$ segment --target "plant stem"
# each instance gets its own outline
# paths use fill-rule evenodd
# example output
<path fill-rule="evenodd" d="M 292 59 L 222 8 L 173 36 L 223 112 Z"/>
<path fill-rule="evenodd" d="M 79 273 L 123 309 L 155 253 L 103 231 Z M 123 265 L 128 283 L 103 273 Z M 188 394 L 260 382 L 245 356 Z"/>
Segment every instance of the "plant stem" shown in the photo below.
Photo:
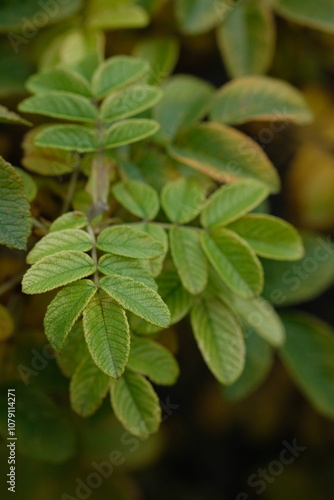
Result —
<path fill-rule="evenodd" d="M 98 266 L 97 244 L 95 233 L 90 223 L 87 227 L 87 232 L 91 235 L 93 242 L 93 247 L 91 251 L 91 256 L 96 269 L 94 273 L 94 282 L 96 287 L 100 286 L 99 285 L 99 281 Z"/>
<path fill-rule="evenodd" d="M 63 205 L 61 213 L 63 214 L 67 212 L 69 209 L 75 192 L 76 186 L 80 172 L 80 168 L 79 163 L 74 169 L 71 176 L 70 181 L 65 199 Z"/>

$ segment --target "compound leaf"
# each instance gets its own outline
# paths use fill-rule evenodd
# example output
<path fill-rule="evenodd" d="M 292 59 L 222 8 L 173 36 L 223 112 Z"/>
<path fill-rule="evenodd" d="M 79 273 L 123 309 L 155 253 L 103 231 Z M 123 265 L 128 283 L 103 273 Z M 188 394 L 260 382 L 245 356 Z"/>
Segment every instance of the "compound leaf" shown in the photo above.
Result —
<path fill-rule="evenodd" d="M 115 275 L 126 276 L 131 278 L 142 283 L 147 286 L 153 290 L 157 291 L 157 286 L 152 276 L 147 268 L 144 263 L 138 260 L 132 259 L 125 257 L 114 255 L 105 255 L 100 258 L 98 267 L 99 271 L 106 275 Z"/>

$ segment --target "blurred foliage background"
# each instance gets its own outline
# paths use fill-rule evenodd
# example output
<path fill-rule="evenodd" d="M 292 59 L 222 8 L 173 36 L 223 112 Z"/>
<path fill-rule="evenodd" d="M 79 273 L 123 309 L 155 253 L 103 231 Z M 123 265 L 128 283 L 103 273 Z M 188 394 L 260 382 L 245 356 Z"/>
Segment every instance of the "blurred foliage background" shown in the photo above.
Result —
<path fill-rule="evenodd" d="M 257 390 L 241 401 L 233 401 L 233 394 L 224 393 L 205 366 L 192 338 L 187 320 L 161 335 L 160 340 L 177 355 L 182 369 L 179 381 L 175 387 L 158 389 L 165 416 L 161 431 L 145 442 L 129 436 L 113 418 L 106 403 L 96 415 L 86 420 L 78 417 L 68 408 L 68 381 L 60 371 L 52 354 L 46 350 L 42 321 L 50 296 L 24 297 L 17 285 L 1 294 L 1 302 L 11 311 L 15 321 L 15 335 L 1 342 L 1 380 L 17 379 L 17 425 L 21 438 L 18 442 L 17 498 L 32 499 L 93 498 L 97 500 L 162 500 L 167 499 L 216 500 L 279 499 L 328 500 L 333 494 L 334 454 L 334 428 L 330 420 L 316 412 L 294 384 L 280 360 L 276 358 L 266 380 Z M 23 83 L 30 74 L 62 62 L 75 64 L 85 52 L 104 51 L 108 57 L 117 54 L 139 54 L 159 63 L 158 78 L 171 71 L 196 75 L 220 87 L 232 77 L 244 74 L 267 72 L 272 76 L 286 80 L 302 90 L 315 115 L 312 125 L 300 128 L 289 125 L 268 139 L 262 134 L 266 124 L 258 123 L 240 127 L 260 143 L 279 171 L 283 182 L 282 192 L 270 200 L 272 211 L 305 231 L 308 254 L 312 256 L 317 235 L 332 236 L 334 225 L 334 7 L 332 0 L 317 2 L 218 1 L 118 0 L 65 1 L 1 0 L 0 5 L 0 103 L 13 110 L 26 93 Z M 285 294 L 285 299 L 276 301 L 280 307 L 308 312 L 332 324 L 334 320 L 333 298 L 334 266 L 332 257 L 313 271 L 295 293 L 280 277 L 292 265 L 274 263 L 268 270 L 267 298 L 277 288 Z M 295 461 L 267 483 L 264 492 L 259 495 L 249 482 L 249 477 L 278 458 L 285 441 L 294 441 L 306 448 Z M 58 179 L 38 178 L 40 191 L 33 205 L 33 214 L 51 219 L 57 216 L 67 176 L 62 174 Z M 21 143 L 26 130 L 24 126 L 0 125 L 0 154 L 14 165 L 19 165 L 22 157 Z M 76 486 L 95 470 L 92 463 L 105 461 L 113 450 L 120 450 L 124 460 L 100 486 L 81 490 L 82 496 L 76 496 Z M 25 269 L 25 254 L 0 247 L 0 284 Z M 7 451 L 3 440 L 0 453 L 3 472 L 7 469 Z M 6 411 L 3 397 L 1 413 Z M 278 4 L 273 13 L 270 4 Z"/>

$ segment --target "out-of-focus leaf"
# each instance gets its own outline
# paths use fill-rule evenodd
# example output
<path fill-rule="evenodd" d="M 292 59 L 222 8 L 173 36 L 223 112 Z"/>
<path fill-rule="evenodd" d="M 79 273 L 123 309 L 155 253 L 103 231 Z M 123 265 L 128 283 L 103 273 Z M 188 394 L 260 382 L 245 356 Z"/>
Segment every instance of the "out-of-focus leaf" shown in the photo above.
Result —
<path fill-rule="evenodd" d="M 101 118 L 105 121 L 114 121 L 130 117 L 138 114 L 149 109 L 159 102 L 162 96 L 161 90 L 156 87 L 144 83 L 138 84 L 111 94 L 104 100 L 101 106 Z"/>
<path fill-rule="evenodd" d="M 18 173 L 22 180 L 25 193 L 27 200 L 30 202 L 34 200 L 37 194 L 37 190 L 38 190 L 37 186 L 33 178 L 26 172 L 23 169 L 15 167 L 15 171 Z"/>
<path fill-rule="evenodd" d="M 149 22 L 149 18 L 145 9 L 135 3 L 128 0 L 118 0 L 111 2 L 108 0 L 95 0 L 92 4 L 87 15 L 87 23 L 90 28 L 102 30 L 111 30 L 131 28 L 138 28 L 145 27 Z"/>
<path fill-rule="evenodd" d="M 177 75 L 170 78 L 163 86 L 163 97 L 154 109 L 153 116 L 161 125 L 161 133 L 164 138 L 173 139 L 179 132 L 188 128 L 206 115 L 209 110 L 210 103 L 214 90 L 212 86 L 203 80 L 187 75 Z"/>
<path fill-rule="evenodd" d="M 93 152 L 98 150 L 100 146 L 99 138 L 97 131 L 80 125 L 50 125 L 42 130 L 35 136 L 34 141 L 36 146 L 44 148 L 55 148 L 67 151 L 75 151 L 81 153 Z"/>
<path fill-rule="evenodd" d="M 175 4 L 176 16 L 181 28 L 185 33 L 194 34 L 202 33 L 211 29 L 221 21 L 219 3 L 217 0 L 175 0 Z"/>
<path fill-rule="evenodd" d="M 169 75 L 173 70 L 177 61 L 179 53 L 179 45 L 176 38 L 168 37 L 151 38 L 140 42 L 134 47 L 134 55 L 146 60 L 150 64 L 151 71 L 148 76 L 148 82 L 153 85 L 158 83 Z"/>
<path fill-rule="evenodd" d="M 252 140 L 239 131 L 217 123 L 206 123 L 193 127 L 179 137 L 174 145 L 169 147 L 169 151 L 173 158 L 221 182 L 225 182 L 245 177 L 254 179 L 262 182 L 268 186 L 273 193 L 277 192 L 281 184 L 275 168 L 259 146 Z"/>
<path fill-rule="evenodd" d="M 287 368 L 298 386 L 318 411 L 332 419 L 334 418 L 334 402 L 333 398 L 334 386 L 334 331 L 329 325 L 310 315 L 299 313 L 283 314 L 283 319 L 287 333 L 287 339 L 281 350 L 281 356 Z"/>
<path fill-rule="evenodd" d="M 24 119 L 16 113 L 10 110 L 4 106 L 0 105 L 0 122 L 7 123 L 18 124 L 30 126 L 31 124 L 30 122 Z"/>
<path fill-rule="evenodd" d="M 334 3 L 330 0 L 308 0 L 306 3 L 301 0 L 275 0 L 273 3 L 276 12 L 288 19 L 309 27 L 321 30 L 330 33 L 334 33 Z"/>
<path fill-rule="evenodd" d="M 286 262 L 274 262 L 267 260 L 262 261 L 265 273 L 264 297 L 271 302 L 278 306 L 283 305 L 292 305 L 311 300 L 319 295 L 334 283 L 334 247 L 332 242 L 323 238 L 319 233 L 307 232 L 302 233 L 305 255 L 303 259 L 294 263 Z"/>
<path fill-rule="evenodd" d="M 264 120 L 290 122 L 300 124 L 304 124 L 309 123 L 312 119 L 312 113 L 309 108 L 303 95 L 296 89 L 286 82 L 266 76 L 248 76 L 235 79 L 221 88 L 213 99 L 210 116 L 212 120 L 228 124 L 241 124 L 250 121 L 266 121 Z"/>
<path fill-rule="evenodd" d="M 274 50 L 275 40 L 275 24 L 270 10 L 261 3 L 251 2 L 242 2 L 232 8 L 226 16 L 218 31 L 218 44 L 228 71 L 232 77 L 237 77 L 249 74 L 261 74 L 266 72 L 271 64 Z"/>
<path fill-rule="evenodd" d="M 107 149 L 115 148 L 140 141 L 153 135 L 159 130 L 159 125 L 155 120 L 147 119 L 132 118 L 116 123 L 106 130 L 104 140 L 104 148 Z"/>
<path fill-rule="evenodd" d="M 259 256 L 277 260 L 297 260 L 305 255 L 301 238 L 293 226 L 283 220 L 276 217 L 264 214 L 250 214 L 232 223 L 228 228 L 241 236 L 252 248 Z"/>
<path fill-rule="evenodd" d="M 264 184 L 251 179 L 246 179 L 231 185 L 226 185 L 217 190 L 209 199 L 204 209 L 201 214 L 201 222 L 204 227 L 224 226 L 238 219 L 249 212 L 267 198 L 269 194 L 269 190 Z"/>

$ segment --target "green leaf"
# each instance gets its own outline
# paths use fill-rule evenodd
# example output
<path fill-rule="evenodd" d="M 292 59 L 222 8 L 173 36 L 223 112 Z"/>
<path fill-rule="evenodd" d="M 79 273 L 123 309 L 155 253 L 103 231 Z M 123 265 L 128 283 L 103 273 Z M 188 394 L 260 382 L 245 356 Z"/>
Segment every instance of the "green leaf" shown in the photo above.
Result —
<path fill-rule="evenodd" d="M 68 460 L 75 454 L 76 448 L 76 438 L 73 425 L 62 407 L 58 405 L 48 396 L 40 390 L 26 385 L 25 384 L 11 381 L 10 387 L 15 389 L 15 435 L 17 438 L 17 451 L 24 456 L 43 462 L 48 462 L 52 464 L 60 463 Z M 6 435 L 8 427 L 8 413 L 3 411 L 0 414 L 0 429 L 2 435 Z M 8 383 L 1 389 L 0 398 L 0 403 L 2 408 L 7 407 L 8 401 Z"/>
<path fill-rule="evenodd" d="M 144 224 L 139 224 L 135 227 L 144 232 L 145 232 L 151 236 L 161 244 L 163 249 L 161 256 L 146 261 L 146 264 L 153 277 L 156 277 L 160 275 L 166 255 L 168 251 L 168 237 L 166 231 L 161 227 L 157 225 L 150 223 L 146 223 Z"/>
<path fill-rule="evenodd" d="M 191 311 L 191 324 L 198 346 L 207 365 L 216 378 L 223 384 L 229 385 L 233 383 L 241 374 L 244 367 L 245 357 L 245 346 L 242 331 L 240 325 L 235 317 L 222 301 L 210 298 L 208 299 L 204 298 L 197 302 Z"/>
<path fill-rule="evenodd" d="M 88 224 L 88 220 L 85 214 L 81 212 L 77 211 L 69 212 L 62 215 L 55 220 L 51 225 L 49 229 L 49 232 L 61 231 L 67 229 L 80 229 L 86 227 Z"/>
<path fill-rule="evenodd" d="M 80 229 L 66 229 L 49 233 L 40 240 L 27 255 L 27 264 L 34 264 L 43 258 L 52 255 L 65 251 L 75 251 L 86 252 L 92 249 L 93 245 L 92 237 L 87 232 Z"/>
<path fill-rule="evenodd" d="M 147 60 L 153 73 L 148 76 L 148 83 L 153 84 L 153 85 L 158 83 L 169 75 L 174 69 L 178 59 L 179 51 L 178 39 L 171 37 L 152 37 L 139 42 L 134 49 L 134 56 Z"/>
<path fill-rule="evenodd" d="M 273 307 L 266 300 L 261 297 L 254 298 L 250 300 L 246 300 L 228 293 L 228 298 L 227 303 L 239 314 L 246 324 L 252 328 L 257 334 L 270 344 L 275 347 L 281 346 L 285 340 L 285 332 L 284 327 L 280 318 Z M 226 295 L 224 293 L 224 301 Z"/>
<path fill-rule="evenodd" d="M 281 219 L 270 215 L 256 214 L 250 214 L 240 219 L 229 225 L 228 229 L 234 231 L 242 237 L 251 247 L 257 254 L 263 257 L 279 260 L 297 260 L 303 257 L 304 253 L 303 244 L 301 238 L 292 225 Z"/>
<path fill-rule="evenodd" d="M 73 327 L 68 335 L 60 353 L 56 355 L 56 360 L 59 367 L 63 374 L 67 377 L 72 377 L 72 376 L 84 357 L 88 354 L 88 350 L 84 335 L 82 321 L 78 321 L 80 322 L 75 323 Z"/>
<path fill-rule="evenodd" d="M 78 125 L 51 125 L 44 129 L 36 135 L 34 142 L 36 146 L 46 148 L 57 148 L 62 150 L 75 151 L 80 153 L 93 152 L 98 150 L 100 146 L 99 137 L 97 131 Z"/>
<path fill-rule="evenodd" d="M 167 306 L 156 292 L 142 283 L 126 276 L 116 275 L 110 275 L 101 279 L 100 284 L 101 288 L 123 307 L 146 321 L 163 328 L 169 326 L 170 320 L 170 313 Z"/>
<path fill-rule="evenodd" d="M 175 383 L 179 375 L 179 368 L 176 360 L 169 350 L 164 347 L 160 344 L 149 339 L 137 338 L 133 337 L 131 343 L 131 349 L 128 364 L 128 368 L 134 371 L 142 374 L 148 377 L 156 384 L 167 385 L 171 385 Z"/>
<path fill-rule="evenodd" d="M 96 96 L 100 98 L 112 91 L 118 90 L 138 81 L 149 72 L 149 65 L 144 60 L 128 56 L 117 56 L 107 60 L 99 66 L 93 76 L 93 91 Z"/>
<path fill-rule="evenodd" d="M 36 74 L 29 78 L 26 84 L 26 88 L 32 93 L 40 94 L 44 93 L 48 93 L 51 91 L 61 91 L 75 94 L 79 94 L 86 97 L 91 97 L 92 93 L 88 82 L 83 76 L 67 67 L 65 68 L 55 68 L 48 71 Z"/>
<path fill-rule="evenodd" d="M 169 152 L 173 158 L 221 182 L 228 182 L 245 177 L 260 181 L 267 185 L 271 192 L 277 192 L 280 187 L 279 177 L 274 167 L 262 150 L 254 141 L 237 130 L 217 123 L 203 123 L 192 128 L 178 138 L 175 145 L 169 147 Z"/>
<path fill-rule="evenodd" d="M 192 76 L 184 75 L 177 75 L 170 78 L 163 87 L 163 97 L 153 110 L 153 117 L 161 124 L 161 134 L 168 139 L 172 139 L 181 131 L 187 129 L 206 115 L 209 110 L 209 105 L 214 92 L 214 88 L 206 82 Z"/>
<path fill-rule="evenodd" d="M 226 66 L 229 73 L 232 77 L 237 77 L 249 74 L 261 74 L 266 72 L 269 68 L 271 64 L 275 46 L 275 25 L 272 14 L 266 6 L 252 2 L 244 2 L 229 11 L 217 33 L 218 45 L 220 49 Z"/>
<path fill-rule="evenodd" d="M 176 16 L 181 28 L 184 33 L 191 34 L 199 34 L 210 30 L 221 21 L 219 6 L 219 2 L 216 0 L 176 0 L 175 5 Z"/>
<path fill-rule="evenodd" d="M 142 283 L 147 286 L 153 290 L 157 291 L 157 286 L 152 276 L 143 262 L 136 260 L 128 258 L 115 255 L 105 255 L 100 258 L 98 267 L 99 271 L 106 275 L 115 275 L 126 276 L 131 278 Z"/>
<path fill-rule="evenodd" d="M 127 430 L 131 433 L 139 437 L 145 438 L 158 430 L 161 419 L 161 410 L 157 396 L 149 382 L 142 376 L 129 371 L 124 373 L 121 379 L 113 384 L 111 390 L 111 402 L 116 416 Z"/>
<path fill-rule="evenodd" d="M 240 78 L 234 79 L 219 90 L 213 100 L 210 114 L 210 118 L 214 121 L 221 122 L 227 124 L 242 124 L 251 121 L 271 121 L 269 122 L 284 121 L 284 129 L 289 122 L 300 124 L 308 124 L 312 119 L 312 113 L 309 108 L 302 93 L 284 81 L 264 76 L 248 76 Z"/>
<path fill-rule="evenodd" d="M 45 333 L 50 343 L 55 350 L 59 352 L 62 348 L 72 327 L 79 317 L 96 292 L 96 288 L 93 282 L 89 280 L 81 280 L 69 284 L 62 289 L 58 293 L 49 305 L 44 320 Z"/>
<path fill-rule="evenodd" d="M 140 141 L 155 134 L 159 129 L 159 125 L 156 121 L 149 119 L 139 119 L 133 118 L 117 123 L 116 123 L 106 130 L 104 140 L 104 148 L 107 149 L 115 148 Z"/>
<path fill-rule="evenodd" d="M 160 242 L 148 234 L 142 231 L 140 231 L 130 226 L 120 226 L 122 225 L 108 228 L 102 231 L 99 235 L 97 241 L 97 246 L 102 251 L 136 259 L 151 259 L 159 256 L 163 253 L 164 249 Z"/>
<path fill-rule="evenodd" d="M 112 30 L 130 28 L 139 28 L 147 26 L 149 22 L 149 17 L 146 11 L 142 7 L 127 0 L 112 2 L 106 0 L 94 1 L 88 12 L 87 19 L 87 24 L 90 28 L 102 30 Z"/>
<path fill-rule="evenodd" d="M 194 295 L 201 293 L 205 288 L 207 283 L 208 277 L 207 261 L 201 247 L 199 236 L 199 232 L 195 231 L 190 228 L 173 226 L 170 231 L 170 246 L 172 257 L 184 288 Z"/>
<path fill-rule="evenodd" d="M 86 277 L 91 275 L 95 272 L 95 267 L 90 256 L 78 251 L 65 251 L 49 256 L 45 257 L 32 266 L 26 273 L 23 278 L 22 285 L 22 291 L 27 294 L 37 294 L 52 290 L 59 287 Z"/>
<path fill-rule="evenodd" d="M 5 245 L 12 246 L 21 250 L 25 250 L 27 241 L 31 230 L 30 209 L 28 202 L 26 198 L 22 179 L 12 166 L 0 156 L 0 243 Z"/>
<path fill-rule="evenodd" d="M 250 179 L 246 179 L 234 184 L 223 186 L 212 195 L 208 201 L 201 215 L 201 224 L 205 227 L 223 226 L 228 224 L 239 218 L 249 212 L 265 200 L 269 194 L 268 188 L 262 183 Z"/>
<path fill-rule="evenodd" d="M 330 33 L 334 33 L 334 6 L 332 0 L 308 0 L 307 2 L 303 2 L 300 0 L 275 0 L 273 4 L 275 11 L 289 20 L 291 20 L 306 26 L 324 31 Z"/>
<path fill-rule="evenodd" d="M 287 334 L 287 339 L 280 352 L 283 361 L 298 386 L 318 411 L 332 419 L 334 418 L 334 401 L 333 397 L 334 389 L 334 331 L 329 325 L 310 315 L 302 313 L 292 313 L 282 315 Z"/>
<path fill-rule="evenodd" d="M 42 4 L 37 0 L 27 0 L 23 2 L 20 0 L 12 0 L 9 2 L 1 2 L 0 11 L 0 32 L 5 32 L 18 31 L 25 40 L 19 43 L 26 43 L 39 32 L 40 29 L 60 21 L 64 21 L 78 12 L 82 6 L 82 0 L 61 1 L 55 6 L 48 4 Z M 52 11 L 49 15 L 45 14 Z M 41 20 L 43 16 L 44 21 Z M 41 15 L 43 12 L 44 16 Z"/>
<path fill-rule="evenodd" d="M 47 129 L 47 126 L 42 125 L 34 128 L 25 135 L 22 146 L 24 152 L 24 156 L 21 163 L 30 171 L 45 176 L 54 176 L 66 174 L 72 172 L 78 163 L 78 157 L 77 153 L 48 148 L 37 147 L 34 142 L 37 135 L 42 131 Z"/>
<path fill-rule="evenodd" d="M 90 416 L 99 408 L 108 392 L 110 384 L 110 377 L 100 370 L 93 361 L 90 355 L 87 355 L 81 362 L 74 373 L 70 385 L 70 398 L 71 406 L 75 412 L 81 416 L 86 417 Z"/>
<path fill-rule="evenodd" d="M 247 329 L 246 344 L 246 357 L 244 370 L 239 378 L 231 385 L 224 388 L 223 393 L 227 400 L 232 401 L 238 401 L 248 396 L 256 390 L 266 378 L 273 364 L 273 355 L 270 346 L 250 329 Z"/>
<path fill-rule="evenodd" d="M 36 197 L 37 193 L 38 190 L 37 185 L 32 177 L 26 172 L 23 169 L 15 167 L 15 171 L 18 173 L 22 180 L 25 194 L 26 197 L 29 202 L 33 201 Z"/>
<path fill-rule="evenodd" d="M 0 122 L 3 123 L 17 124 L 31 126 L 32 124 L 28 121 L 24 119 L 16 113 L 9 110 L 4 106 L 0 105 Z"/>
<path fill-rule="evenodd" d="M 164 269 L 157 279 L 158 288 L 158 292 L 160 296 L 169 309 L 171 316 L 170 325 L 176 324 L 188 314 L 193 304 L 193 296 L 188 291 L 183 288 L 176 270 Z M 138 318 L 131 318 L 131 326 L 133 331 L 141 335 L 149 335 L 160 331 L 162 328 L 157 327 Z"/>
<path fill-rule="evenodd" d="M 38 94 L 28 98 L 21 102 L 18 107 L 20 111 L 48 116 L 55 118 L 73 121 L 92 122 L 96 122 L 98 119 L 98 113 L 97 109 L 88 98 L 68 92 L 60 91 L 51 91 L 45 94 Z"/>
<path fill-rule="evenodd" d="M 120 182 L 113 186 L 112 193 L 119 203 L 131 213 L 143 219 L 150 220 L 155 219 L 160 207 L 158 193 L 150 186 L 146 183 L 134 180 L 127 180 L 129 181 Z"/>
<path fill-rule="evenodd" d="M 151 86 L 147 84 L 137 84 L 119 92 L 110 94 L 103 102 L 101 106 L 101 118 L 105 121 L 114 121 L 130 117 L 149 109 L 159 102 L 162 96 L 162 91 L 156 87 Z"/>
<path fill-rule="evenodd" d="M 216 228 L 209 233 L 203 232 L 201 235 L 201 241 L 204 252 L 212 265 L 225 284 L 234 292 L 244 298 L 251 298 L 261 293 L 263 286 L 263 271 L 261 265 L 256 256 L 249 246 L 239 237 L 234 233 L 226 229 Z"/>
<path fill-rule="evenodd" d="M 124 309 L 114 302 L 108 295 L 99 289 L 84 311 L 83 318 L 84 332 L 89 351 L 96 365 L 106 374 L 114 378 L 119 378 L 123 372 L 127 363 L 130 349 L 130 336 L 128 324 Z"/>
<path fill-rule="evenodd" d="M 199 214 L 203 207 L 206 198 L 207 186 L 199 183 L 196 179 L 183 178 L 168 182 L 164 187 L 161 193 L 161 201 L 163 209 L 170 220 L 180 224 L 185 224 L 191 221 Z"/>
<path fill-rule="evenodd" d="M 279 306 L 297 304 L 303 302 L 309 301 L 317 297 L 334 283 L 334 245 L 328 237 L 327 241 L 319 233 L 311 232 L 302 233 L 305 257 L 295 263 L 285 262 L 274 262 L 266 259 L 262 262 L 265 272 L 265 279 L 264 296 L 273 303 Z"/>

